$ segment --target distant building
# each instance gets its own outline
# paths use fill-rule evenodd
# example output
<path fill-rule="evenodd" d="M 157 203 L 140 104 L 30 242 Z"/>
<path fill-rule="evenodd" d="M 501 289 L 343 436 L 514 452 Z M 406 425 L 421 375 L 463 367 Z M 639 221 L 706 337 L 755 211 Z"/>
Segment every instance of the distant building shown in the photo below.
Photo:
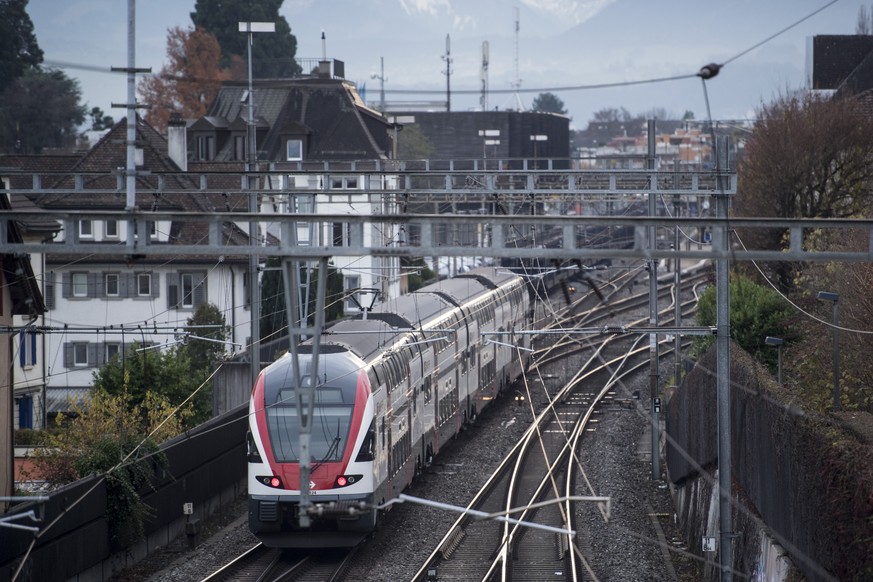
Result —
<path fill-rule="evenodd" d="M 554 159 L 557 168 L 566 168 L 570 157 L 570 141 L 569 118 L 555 113 L 507 111 L 486 111 L 432 112 L 411 111 L 391 113 L 390 119 L 398 120 L 404 128 L 416 128 L 426 140 L 431 149 L 430 160 L 453 160 L 461 163 L 479 159 L 487 168 L 487 160 L 502 160 L 504 167 L 521 167 L 523 160 L 529 160 L 532 168 L 535 160 Z M 399 141 L 404 142 L 402 130 Z"/>

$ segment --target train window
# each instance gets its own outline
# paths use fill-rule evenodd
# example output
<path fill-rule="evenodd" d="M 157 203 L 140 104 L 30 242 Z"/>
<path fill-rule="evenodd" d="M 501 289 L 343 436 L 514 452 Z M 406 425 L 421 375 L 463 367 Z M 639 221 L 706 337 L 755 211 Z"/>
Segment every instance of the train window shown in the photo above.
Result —
<path fill-rule="evenodd" d="M 345 447 L 345 442 L 348 437 L 352 419 L 352 406 L 343 405 L 339 406 L 333 405 L 325 406 L 318 404 L 313 408 L 312 429 L 310 448 L 311 458 L 319 462 L 336 461 L 341 460 Z M 297 408 L 290 406 L 273 406 L 267 408 L 267 425 L 274 456 L 278 462 L 292 462 L 298 460 L 298 451 L 294 448 L 299 445 L 299 432 L 300 424 Z"/>
<path fill-rule="evenodd" d="M 372 367 L 367 370 L 368 377 L 370 384 L 370 388 L 372 392 L 376 392 L 379 388 L 381 384 L 378 378 L 378 376 L 374 367 Z"/>
<path fill-rule="evenodd" d="M 375 419 L 373 419 L 366 433 L 355 461 L 358 462 L 372 461 L 375 457 Z"/>

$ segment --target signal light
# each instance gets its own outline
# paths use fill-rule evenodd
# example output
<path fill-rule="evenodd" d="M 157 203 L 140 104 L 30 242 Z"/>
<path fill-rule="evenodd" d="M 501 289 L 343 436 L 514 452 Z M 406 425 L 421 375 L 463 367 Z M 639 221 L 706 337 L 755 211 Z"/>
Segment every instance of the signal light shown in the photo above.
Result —
<path fill-rule="evenodd" d="M 257 479 L 259 482 L 266 486 L 274 488 L 282 488 L 282 483 L 281 479 L 277 476 L 267 475 L 269 476 L 258 476 Z"/>
<path fill-rule="evenodd" d="M 363 475 L 339 475 L 335 480 L 334 484 L 334 488 L 340 488 L 348 486 L 353 484 L 363 478 Z"/>

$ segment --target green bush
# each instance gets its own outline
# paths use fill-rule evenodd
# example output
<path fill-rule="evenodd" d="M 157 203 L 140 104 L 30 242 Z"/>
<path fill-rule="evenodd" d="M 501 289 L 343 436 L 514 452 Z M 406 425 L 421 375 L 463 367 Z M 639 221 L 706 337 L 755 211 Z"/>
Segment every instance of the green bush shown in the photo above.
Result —
<path fill-rule="evenodd" d="M 775 373 L 777 366 L 778 351 L 771 346 L 766 345 L 764 341 L 767 336 L 783 338 L 788 345 L 796 336 L 789 327 L 789 318 L 793 313 L 791 307 L 783 297 L 770 288 L 759 285 L 747 278 L 737 275 L 732 275 L 730 285 L 730 336 L 736 343 Z M 701 293 L 697 307 L 697 318 L 700 326 L 716 326 L 716 286 L 710 286 Z M 712 336 L 700 336 L 695 342 L 695 351 L 702 354 L 716 339 Z"/>

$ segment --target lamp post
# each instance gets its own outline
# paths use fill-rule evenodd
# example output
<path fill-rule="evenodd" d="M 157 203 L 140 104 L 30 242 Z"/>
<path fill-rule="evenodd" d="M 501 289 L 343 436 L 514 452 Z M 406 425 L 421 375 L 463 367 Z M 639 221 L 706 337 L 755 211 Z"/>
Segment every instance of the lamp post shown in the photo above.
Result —
<path fill-rule="evenodd" d="M 247 94 L 248 108 L 247 134 L 246 147 L 246 185 L 248 192 L 248 212 L 253 216 L 258 213 L 258 202 L 256 177 L 251 174 L 257 170 L 257 159 L 256 130 L 254 122 L 253 92 L 252 81 L 252 47 L 253 33 L 260 32 L 275 32 L 275 22 L 239 22 L 239 31 L 248 33 L 248 90 Z M 249 259 L 249 279 L 251 303 L 251 342 L 252 386 L 256 382 L 260 371 L 260 334 L 259 330 L 260 318 L 260 304 L 261 300 L 258 273 L 259 257 L 253 253 Z M 258 244 L 257 230 L 258 222 L 252 219 L 249 223 L 249 244 L 253 247 Z"/>
<path fill-rule="evenodd" d="M 500 139 L 495 139 L 500 137 L 500 129 L 485 129 L 478 131 L 478 135 L 484 138 L 483 145 L 483 170 L 487 170 L 487 148 L 489 145 L 496 146 L 500 144 Z"/>
<path fill-rule="evenodd" d="M 839 293 L 820 291 L 817 295 L 818 300 L 833 301 L 833 353 L 832 357 L 833 363 L 833 411 L 838 412 L 842 410 L 840 399 L 840 380 L 839 357 L 839 337 L 838 314 L 838 309 Z"/>
<path fill-rule="evenodd" d="M 538 163 L 537 156 L 538 158 L 537 146 L 538 142 L 544 142 L 548 140 L 548 135 L 540 134 L 536 134 L 534 135 L 530 135 L 530 139 L 533 143 L 534 159 L 534 169 L 538 169 Z"/>
<path fill-rule="evenodd" d="M 765 345 L 775 346 L 777 349 L 777 367 L 778 373 L 777 377 L 779 385 L 782 385 L 783 381 L 782 351 L 782 347 L 784 343 L 784 339 L 768 336 L 765 339 Z"/>

